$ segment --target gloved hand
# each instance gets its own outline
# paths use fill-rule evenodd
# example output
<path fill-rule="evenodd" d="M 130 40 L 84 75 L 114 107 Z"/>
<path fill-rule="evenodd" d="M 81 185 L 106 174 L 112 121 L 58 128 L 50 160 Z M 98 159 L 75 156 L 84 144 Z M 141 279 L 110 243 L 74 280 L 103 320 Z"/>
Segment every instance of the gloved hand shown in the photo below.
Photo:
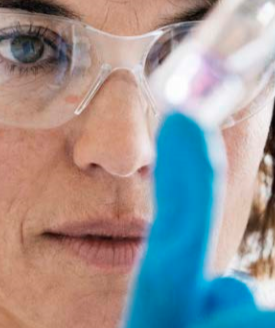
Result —
<path fill-rule="evenodd" d="M 155 172 L 156 200 L 156 215 L 154 224 L 151 230 L 146 251 L 136 280 L 125 321 L 125 328 L 183 328 L 187 327 L 198 328 L 233 328 L 245 327 L 256 328 L 275 327 L 275 313 L 258 311 L 249 289 L 242 283 L 232 278 L 217 278 L 211 281 L 206 278 L 205 271 L 207 255 L 207 250 L 214 212 L 216 172 L 212 159 L 213 151 L 220 152 L 219 144 L 213 146 L 213 135 L 208 135 L 193 121 L 180 114 L 174 114 L 167 118 L 160 132 L 157 143 L 157 160 Z M 209 148 L 210 146 L 218 149 Z"/>

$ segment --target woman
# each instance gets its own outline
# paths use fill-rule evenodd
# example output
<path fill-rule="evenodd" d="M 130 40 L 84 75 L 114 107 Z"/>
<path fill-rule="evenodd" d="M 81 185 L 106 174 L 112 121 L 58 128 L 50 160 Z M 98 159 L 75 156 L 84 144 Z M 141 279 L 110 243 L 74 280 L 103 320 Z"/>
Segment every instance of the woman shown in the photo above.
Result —
<path fill-rule="evenodd" d="M 105 0 L 76 0 L 43 1 L 1 0 L 0 27 L 1 103 L 0 146 L 0 326 L 27 328 L 99 327 L 112 328 L 119 322 L 128 290 L 132 271 L 148 227 L 153 218 L 150 172 L 154 157 L 153 142 L 157 120 L 137 70 L 118 70 L 108 75 L 109 66 L 103 66 L 100 71 L 93 70 L 102 57 L 110 56 L 110 60 L 130 65 L 144 52 L 138 53 L 142 44 L 136 40 L 131 44 L 101 33 L 102 31 L 117 35 L 139 35 L 168 24 L 201 19 L 216 1 L 158 0 L 123 1 Z M 215 262 L 216 272 L 225 272 L 238 248 L 248 221 L 259 167 L 270 130 L 273 115 L 273 99 L 269 99 L 261 110 L 230 128 L 223 130 L 229 164 L 226 199 L 219 202 L 224 202 L 224 213 Z M 153 47 L 150 59 L 146 63 L 146 75 L 166 56 L 166 48 Z M 102 81 L 99 89 L 94 83 L 93 94 L 89 92 L 94 81 Z M 85 28 L 79 23 L 79 19 L 93 27 Z M 250 113 L 249 106 L 240 113 Z M 88 101 L 81 103 L 88 93 Z M 270 146 L 265 150 L 274 153 Z M 77 108 L 79 115 L 73 115 Z M 53 15 L 61 16 L 57 20 Z"/>

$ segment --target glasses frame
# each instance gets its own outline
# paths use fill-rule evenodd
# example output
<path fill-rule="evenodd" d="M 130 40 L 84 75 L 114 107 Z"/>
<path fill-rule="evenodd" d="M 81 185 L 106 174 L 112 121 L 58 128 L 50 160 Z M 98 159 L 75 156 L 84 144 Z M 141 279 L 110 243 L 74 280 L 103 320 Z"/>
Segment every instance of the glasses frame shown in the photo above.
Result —
<path fill-rule="evenodd" d="M 76 19 L 44 14 L 31 13 L 23 11 L 4 9 L 0 9 L 0 16 L 15 15 L 22 17 L 28 18 L 31 22 L 34 18 L 67 25 L 72 27 L 72 30 L 82 31 L 84 35 L 92 36 L 100 50 L 101 55 L 99 68 L 95 79 L 92 83 L 79 104 L 77 105 L 71 118 L 58 125 L 62 125 L 75 117 L 80 115 L 85 110 L 108 78 L 113 74 L 121 70 L 126 71 L 133 75 L 148 102 L 147 108 L 150 108 L 155 116 L 159 116 L 161 114 L 158 109 L 149 85 L 147 77 L 145 73 L 145 69 L 148 57 L 157 41 L 170 32 L 176 31 L 182 29 L 189 32 L 201 22 L 195 21 L 181 22 L 164 26 L 155 30 L 143 34 L 130 36 L 112 34 L 98 29 L 89 24 Z M 253 107 L 253 114 L 240 115 L 240 119 L 229 118 L 227 123 L 223 124 L 223 128 L 229 127 L 250 117 L 261 109 L 257 101 L 257 108 Z M 237 113 L 242 112 L 241 108 Z"/>

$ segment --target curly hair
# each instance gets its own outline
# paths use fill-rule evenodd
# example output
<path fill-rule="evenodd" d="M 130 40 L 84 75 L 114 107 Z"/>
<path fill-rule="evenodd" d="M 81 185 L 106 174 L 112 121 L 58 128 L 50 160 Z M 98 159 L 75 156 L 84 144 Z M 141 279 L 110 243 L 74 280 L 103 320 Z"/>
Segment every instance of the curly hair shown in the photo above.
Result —
<path fill-rule="evenodd" d="M 240 247 L 239 252 L 241 258 L 250 257 L 246 266 L 252 275 L 258 278 L 269 277 L 267 278 L 275 277 L 275 260 L 274 256 L 275 246 L 275 180 L 274 176 L 275 168 L 275 107 L 266 144 L 264 151 L 264 155 L 260 165 L 258 173 L 257 186 L 255 194 L 247 227 Z"/>

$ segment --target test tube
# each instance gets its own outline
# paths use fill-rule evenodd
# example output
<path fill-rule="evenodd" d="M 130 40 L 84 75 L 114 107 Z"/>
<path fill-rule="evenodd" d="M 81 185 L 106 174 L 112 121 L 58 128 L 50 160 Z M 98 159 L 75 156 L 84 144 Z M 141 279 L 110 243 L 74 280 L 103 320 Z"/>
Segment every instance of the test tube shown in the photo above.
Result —
<path fill-rule="evenodd" d="M 153 91 L 159 107 L 164 111 L 173 108 L 181 110 L 205 126 L 210 127 L 220 125 L 238 109 L 246 105 L 263 89 L 274 74 L 275 50 L 275 0 L 224 0 L 215 7 L 209 18 L 203 21 L 197 29 L 186 38 L 155 73 L 151 77 L 149 82 Z"/>

